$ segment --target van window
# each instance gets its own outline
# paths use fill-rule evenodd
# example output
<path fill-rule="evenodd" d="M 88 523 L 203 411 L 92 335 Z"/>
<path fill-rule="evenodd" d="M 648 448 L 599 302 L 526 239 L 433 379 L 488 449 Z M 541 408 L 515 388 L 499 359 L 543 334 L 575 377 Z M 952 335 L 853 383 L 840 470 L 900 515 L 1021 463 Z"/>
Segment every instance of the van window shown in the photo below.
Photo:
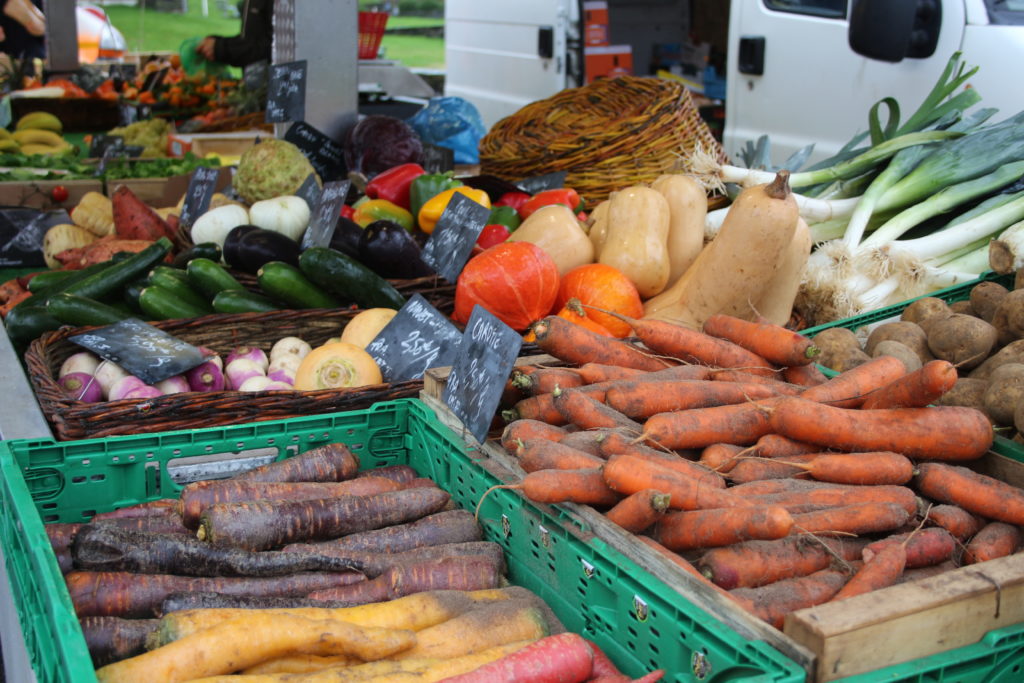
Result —
<path fill-rule="evenodd" d="M 845 18 L 848 0 L 764 0 L 765 6 L 772 10 L 810 15 L 829 18 Z"/>
<path fill-rule="evenodd" d="M 985 0 L 990 20 L 993 24 L 1014 25 L 1020 25 L 1024 24 L 1024 0 Z"/>

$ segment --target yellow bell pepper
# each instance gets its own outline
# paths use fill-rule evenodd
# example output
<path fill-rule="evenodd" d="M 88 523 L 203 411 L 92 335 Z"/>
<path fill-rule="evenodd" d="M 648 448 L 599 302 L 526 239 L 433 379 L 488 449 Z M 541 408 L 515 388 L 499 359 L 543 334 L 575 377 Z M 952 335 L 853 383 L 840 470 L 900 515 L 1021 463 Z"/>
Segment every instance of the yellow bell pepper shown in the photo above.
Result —
<path fill-rule="evenodd" d="M 461 186 L 443 191 L 426 202 L 419 211 L 417 219 L 419 227 L 423 232 L 431 234 L 436 224 L 452 197 L 456 192 L 464 195 L 487 208 L 492 208 L 488 194 L 484 191 L 465 186 Z"/>

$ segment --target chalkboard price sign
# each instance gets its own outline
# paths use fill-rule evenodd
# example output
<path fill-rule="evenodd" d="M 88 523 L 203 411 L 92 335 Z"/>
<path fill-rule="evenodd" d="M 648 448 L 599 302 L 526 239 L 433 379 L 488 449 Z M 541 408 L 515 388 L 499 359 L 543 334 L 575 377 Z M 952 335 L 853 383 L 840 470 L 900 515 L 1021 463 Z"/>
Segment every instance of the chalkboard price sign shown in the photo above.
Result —
<path fill-rule="evenodd" d="M 169 71 L 169 68 L 164 68 L 152 72 L 146 77 L 140 90 L 140 92 L 152 91 L 162 83 Z"/>
<path fill-rule="evenodd" d="M 515 184 L 522 190 L 529 194 L 535 194 L 542 191 L 563 188 L 567 175 L 567 171 L 558 171 L 524 179 Z"/>
<path fill-rule="evenodd" d="M 468 322 L 441 399 L 462 422 L 471 434 L 480 442 L 484 441 L 497 408 L 506 383 L 522 344 L 522 337 L 481 306 L 475 306 Z"/>
<path fill-rule="evenodd" d="M 138 319 L 129 318 L 107 326 L 69 337 L 71 341 L 92 351 L 101 357 L 118 365 L 147 384 L 152 384 L 182 373 L 202 363 L 205 358 L 200 349 Z"/>
<path fill-rule="evenodd" d="M 219 174 L 219 168 L 197 167 L 193 172 L 189 182 L 179 220 L 180 224 L 186 227 L 190 227 L 196 219 L 208 210 Z"/>
<path fill-rule="evenodd" d="M 247 65 L 243 69 L 243 84 L 247 90 L 257 90 L 267 85 L 269 65 L 268 60 L 261 60 Z"/>
<path fill-rule="evenodd" d="M 344 151 L 342 146 L 316 128 L 302 121 L 297 121 L 284 133 L 284 139 L 298 147 L 308 159 L 324 183 L 345 178 L 347 174 L 347 167 L 344 161 Z"/>
<path fill-rule="evenodd" d="M 301 246 L 302 250 L 314 246 L 325 247 L 329 245 L 335 229 L 341 208 L 348 193 L 350 182 L 346 180 L 325 183 L 318 199 L 317 204 L 311 215 L 310 222 L 303 236 Z"/>
<path fill-rule="evenodd" d="M 427 369 L 452 365 L 463 334 L 419 293 L 415 293 L 366 348 L 381 369 L 385 382 L 399 382 L 422 378 Z"/>
<path fill-rule="evenodd" d="M 454 170 L 454 150 L 450 148 L 427 143 L 423 143 L 421 157 L 421 166 L 425 169 L 427 173 L 443 173 Z"/>
<path fill-rule="evenodd" d="M 305 200 L 309 207 L 311 212 L 315 210 L 317 206 L 321 190 L 320 185 L 317 181 L 316 174 L 310 173 L 296 192 L 296 195 L 301 197 Z"/>
<path fill-rule="evenodd" d="M 460 193 L 455 192 L 439 219 L 424 247 L 422 254 L 424 261 L 439 274 L 450 282 L 454 283 L 463 269 L 476 242 L 490 215 L 489 209 Z"/>
<path fill-rule="evenodd" d="M 265 122 L 272 123 L 294 121 L 302 121 L 305 117 L 305 99 L 307 64 L 306 59 L 282 64 L 275 64 L 270 67 Z"/>

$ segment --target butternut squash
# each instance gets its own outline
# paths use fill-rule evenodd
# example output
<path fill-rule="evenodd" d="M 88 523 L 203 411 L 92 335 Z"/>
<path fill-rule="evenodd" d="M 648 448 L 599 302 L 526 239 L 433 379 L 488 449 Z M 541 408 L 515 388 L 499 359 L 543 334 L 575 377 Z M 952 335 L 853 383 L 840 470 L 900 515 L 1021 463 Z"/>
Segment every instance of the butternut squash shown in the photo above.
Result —
<path fill-rule="evenodd" d="M 696 259 L 704 245 L 704 223 L 707 212 L 707 195 L 705 190 L 693 177 L 682 174 L 665 174 L 656 179 L 650 186 L 661 194 L 668 200 L 670 220 L 667 244 L 667 250 L 670 268 L 668 285 L 675 283 Z"/>
<path fill-rule="evenodd" d="M 549 255 L 555 263 L 560 278 L 572 268 L 594 262 L 594 248 L 580 221 L 568 207 L 560 204 L 555 204 L 542 207 L 530 215 L 508 238 L 508 242 L 523 241 L 533 243 Z"/>
<path fill-rule="evenodd" d="M 607 235 L 598 256 L 598 262 L 614 267 L 626 275 L 635 285 L 642 299 L 648 299 L 662 292 L 668 283 L 670 272 L 667 244 L 670 221 L 670 211 L 668 202 L 662 194 L 650 187 L 636 185 L 624 189 L 614 194 L 609 201 Z"/>
<path fill-rule="evenodd" d="M 699 330 L 708 316 L 718 313 L 731 315 L 750 320 L 755 316 L 754 305 L 777 272 L 784 251 L 793 239 L 799 217 L 798 208 L 788 186 L 788 171 L 780 171 L 773 182 L 744 189 L 732 204 L 716 237 L 702 251 L 694 263 L 674 285 L 660 295 L 645 302 L 644 317 L 671 321 Z"/>
<path fill-rule="evenodd" d="M 803 219 L 799 217 L 793 238 L 781 256 L 778 269 L 756 302 L 754 307 L 757 314 L 775 324 L 784 325 L 789 321 L 805 270 L 807 261 L 813 245 L 813 241 L 809 227 Z"/>
<path fill-rule="evenodd" d="M 365 348 L 397 314 L 397 310 L 389 308 L 371 308 L 358 312 L 344 327 L 339 341 L 353 344 L 361 348 Z"/>
<path fill-rule="evenodd" d="M 594 247 L 595 254 L 599 254 L 604 244 L 607 234 L 608 222 L 607 224 L 608 199 L 601 202 L 591 211 L 587 221 L 588 231 L 588 235 Z"/>

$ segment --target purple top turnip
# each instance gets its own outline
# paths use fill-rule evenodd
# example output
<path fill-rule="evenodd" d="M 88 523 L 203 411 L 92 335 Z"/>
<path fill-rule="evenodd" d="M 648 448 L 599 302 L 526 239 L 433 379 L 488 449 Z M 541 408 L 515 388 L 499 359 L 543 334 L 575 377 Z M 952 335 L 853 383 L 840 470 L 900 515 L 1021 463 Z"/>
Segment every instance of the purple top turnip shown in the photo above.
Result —
<path fill-rule="evenodd" d="M 114 384 L 119 380 L 129 375 L 128 372 L 115 363 L 108 361 L 102 361 L 97 367 L 93 375 L 100 384 L 104 397 L 109 399 L 111 390 Z"/>
<path fill-rule="evenodd" d="M 57 382 L 68 396 L 73 399 L 89 403 L 98 402 L 103 399 L 102 388 L 93 375 L 82 372 L 72 372 L 63 375 Z"/>
<path fill-rule="evenodd" d="M 189 385 L 191 391 L 201 392 L 222 391 L 225 387 L 225 379 L 220 367 L 212 360 L 208 360 L 189 370 L 185 373 L 185 377 Z"/>
<path fill-rule="evenodd" d="M 192 391 L 189 383 L 183 375 L 176 375 L 156 383 L 154 386 L 160 390 L 164 394 L 182 393 Z"/>
<path fill-rule="evenodd" d="M 234 361 L 242 359 L 247 359 L 253 362 L 260 367 L 261 373 L 265 373 L 268 365 L 268 358 L 265 352 L 258 348 L 250 346 L 242 346 L 236 348 L 229 353 L 225 359 L 226 365 L 225 367 L 229 367 Z"/>
<path fill-rule="evenodd" d="M 239 390 L 245 381 L 253 377 L 265 377 L 265 372 L 263 367 L 255 361 L 248 358 L 238 358 L 228 363 L 225 369 L 225 374 L 227 378 L 227 385 L 230 389 Z"/>
<path fill-rule="evenodd" d="M 110 389 L 108 396 L 109 400 L 114 401 L 129 398 L 128 394 L 136 390 L 147 386 L 143 380 L 136 376 L 132 375 L 126 375 L 114 382 Z"/>

